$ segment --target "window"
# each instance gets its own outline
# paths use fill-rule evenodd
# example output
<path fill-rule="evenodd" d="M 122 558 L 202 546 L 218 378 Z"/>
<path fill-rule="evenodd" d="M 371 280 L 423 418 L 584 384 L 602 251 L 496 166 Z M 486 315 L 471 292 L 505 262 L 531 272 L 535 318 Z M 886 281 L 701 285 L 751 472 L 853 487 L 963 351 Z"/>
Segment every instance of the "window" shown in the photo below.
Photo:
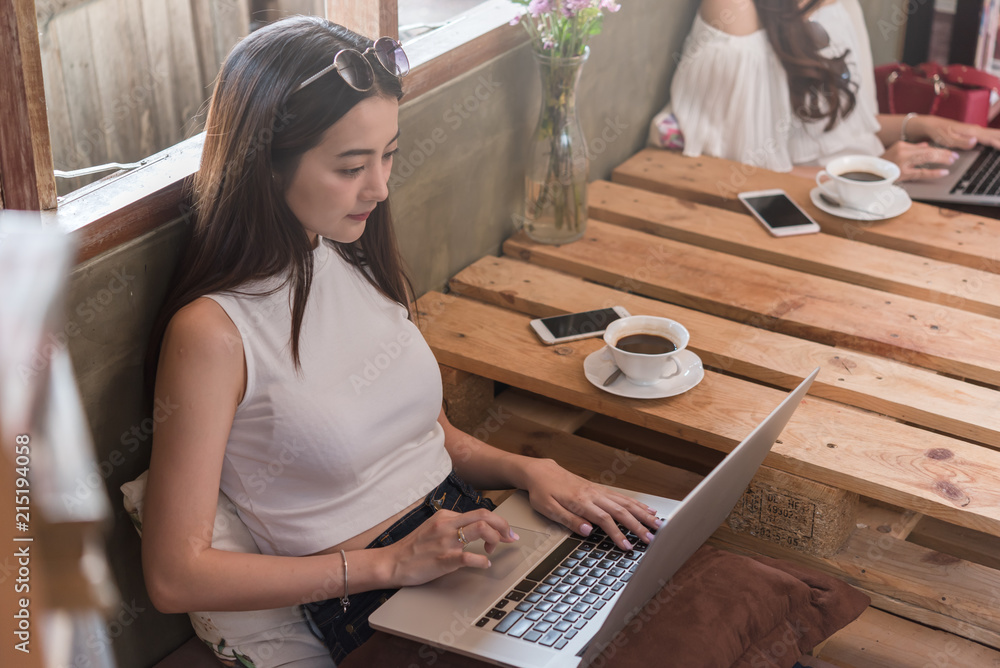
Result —
<path fill-rule="evenodd" d="M 445 26 L 456 19 L 463 13 L 478 5 L 483 4 L 483 0 L 403 0 L 398 9 L 399 38 L 404 44 L 414 38 Z"/>
<path fill-rule="evenodd" d="M 398 28 L 397 0 L 166 0 L 157 4 L 97 0 L 0 0 L 0 43 L 13 46 L 0 50 L 0 119 L 0 207 L 51 210 L 50 221 L 80 239 L 79 261 L 85 260 L 176 218 L 182 180 L 196 171 L 201 147 L 200 116 L 220 63 L 238 38 L 263 23 L 286 14 L 333 8 L 339 21 L 365 34 L 394 34 Z M 435 11 L 448 5 L 451 19 L 440 13 L 423 21 L 444 26 L 424 30 L 406 41 L 412 72 L 403 83 L 408 101 L 526 41 L 524 28 L 508 24 L 519 9 L 507 0 L 426 0 Z M 59 169 L 133 160 L 138 167 L 104 177 L 57 200 L 52 157 L 55 153 Z M 93 64 L 95 55 L 139 62 L 97 72 Z M 103 3 L 113 3 L 120 11 L 106 21 L 96 12 Z M 70 120 L 49 127 L 43 87 L 52 108 L 51 116 Z M 193 28 L 190 35 L 164 30 L 163 26 L 186 23 Z M 81 83 L 68 83 L 67 72 L 79 74 Z M 97 121 L 89 127 L 81 122 L 87 113 Z M 122 138 L 118 125 L 132 130 L 128 139 Z M 154 113 L 171 122 L 153 125 Z M 58 22 L 64 13 L 74 20 L 65 26 Z"/>

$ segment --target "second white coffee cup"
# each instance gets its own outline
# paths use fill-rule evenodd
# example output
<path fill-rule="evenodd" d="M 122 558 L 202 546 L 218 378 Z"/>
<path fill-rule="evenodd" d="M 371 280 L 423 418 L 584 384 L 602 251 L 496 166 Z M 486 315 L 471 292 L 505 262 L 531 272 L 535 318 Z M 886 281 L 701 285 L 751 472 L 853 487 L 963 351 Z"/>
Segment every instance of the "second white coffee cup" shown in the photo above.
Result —
<path fill-rule="evenodd" d="M 652 385 L 663 379 L 680 373 L 680 366 L 674 357 L 687 346 L 690 336 L 685 327 L 676 321 L 656 316 L 629 316 L 611 323 L 605 331 L 604 339 L 615 363 L 632 383 L 639 385 Z"/>
<path fill-rule="evenodd" d="M 893 183 L 900 177 L 900 169 L 896 164 L 878 157 L 865 155 L 851 155 L 833 159 L 816 176 L 816 184 L 832 198 L 849 207 L 881 213 L 873 209 L 891 205 L 895 197 L 892 188 Z"/>

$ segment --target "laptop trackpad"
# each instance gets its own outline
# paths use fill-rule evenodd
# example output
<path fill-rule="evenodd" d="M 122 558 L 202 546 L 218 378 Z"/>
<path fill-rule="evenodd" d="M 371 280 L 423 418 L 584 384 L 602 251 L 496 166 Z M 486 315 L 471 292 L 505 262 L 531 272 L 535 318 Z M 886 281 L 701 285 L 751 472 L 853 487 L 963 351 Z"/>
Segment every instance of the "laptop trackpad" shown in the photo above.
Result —
<path fill-rule="evenodd" d="M 518 541 L 511 543 L 499 543 L 492 554 L 486 555 L 483 541 L 477 541 L 469 546 L 466 551 L 487 556 L 490 560 L 492 565 L 487 569 L 472 568 L 464 569 L 466 573 L 475 574 L 495 580 L 501 580 L 518 568 L 523 566 L 527 559 L 537 561 L 540 554 L 539 550 L 549 539 L 549 534 L 510 525 L 520 537 Z"/>

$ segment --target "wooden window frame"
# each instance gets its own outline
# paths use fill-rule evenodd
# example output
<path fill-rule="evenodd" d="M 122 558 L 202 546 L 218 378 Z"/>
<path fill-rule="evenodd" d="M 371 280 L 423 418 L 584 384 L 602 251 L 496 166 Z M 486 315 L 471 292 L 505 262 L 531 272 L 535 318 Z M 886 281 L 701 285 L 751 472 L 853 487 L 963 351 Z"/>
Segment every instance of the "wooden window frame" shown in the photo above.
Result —
<path fill-rule="evenodd" d="M 0 208 L 30 210 L 53 209 L 56 205 L 56 191 L 53 162 L 49 139 L 36 15 L 33 0 L 0 0 L 0 81 L 0 89 L 7 101 L 0 110 Z"/>
<path fill-rule="evenodd" d="M 204 136 L 198 135 L 143 160 L 139 168 L 110 175 L 60 199 L 57 204 L 51 151 L 46 114 L 34 3 L 28 0 L 0 0 L 0 38 L 15 34 L 19 48 L 12 54 L 0 54 L 0 89 L 13 90 L 10 110 L 5 103 L 0 111 L 0 199 L 8 208 L 43 210 L 42 221 L 76 237 L 79 263 L 149 232 L 163 224 L 183 215 L 183 185 L 198 169 Z M 407 49 L 412 71 L 404 80 L 404 100 L 409 101 L 528 41 L 523 27 L 509 24 L 517 9 L 506 0 L 488 0 L 432 33 L 415 38 Z M 397 0 L 327 0 L 328 13 L 335 4 L 337 20 L 366 35 L 398 35 Z"/>

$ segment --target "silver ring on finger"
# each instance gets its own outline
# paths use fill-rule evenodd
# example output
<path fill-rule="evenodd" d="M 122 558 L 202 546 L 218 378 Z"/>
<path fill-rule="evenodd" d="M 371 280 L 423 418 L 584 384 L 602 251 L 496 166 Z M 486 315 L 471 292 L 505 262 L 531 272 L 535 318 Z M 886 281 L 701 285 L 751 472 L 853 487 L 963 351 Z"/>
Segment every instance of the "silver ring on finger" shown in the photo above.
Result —
<path fill-rule="evenodd" d="M 458 539 L 463 545 L 463 546 L 468 545 L 470 541 L 466 538 L 464 534 L 463 527 L 460 527 L 457 529 Z"/>

